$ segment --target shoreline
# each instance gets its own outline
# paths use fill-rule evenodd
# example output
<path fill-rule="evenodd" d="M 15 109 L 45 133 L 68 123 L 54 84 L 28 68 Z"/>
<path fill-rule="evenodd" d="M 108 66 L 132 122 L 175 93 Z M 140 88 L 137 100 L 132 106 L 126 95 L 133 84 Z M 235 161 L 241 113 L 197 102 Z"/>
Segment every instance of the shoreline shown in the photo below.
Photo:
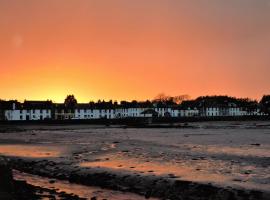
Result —
<path fill-rule="evenodd" d="M 114 172 L 102 169 L 87 169 L 70 167 L 68 162 L 60 162 L 60 164 L 51 160 L 46 160 L 44 159 L 39 161 L 31 159 L 9 158 L 12 168 L 23 172 L 56 180 L 65 180 L 74 183 L 89 186 L 95 186 L 112 190 L 125 192 L 129 192 L 144 196 L 148 198 L 172 199 L 176 200 L 189 199 L 207 200 L 211 199 L 234 200 L 250 199 L 263 200 L 269 200 L 270 192 L 265 191 L 251 190 L 238 187 L 239 188 L 227 187 L 223 187 L 212 184 L 206 184 L 189 181 L 168 179 L 168 178 L 157 176 L 138 176 L 127 173 L 114 173 Z"/>
<path fill-rule="evenodd" d="M 170 121 L 166 120 L 160 121 L 153 121 L 150 123 L 144 123 L 136 121 L 121 121 L 121 123 L 115 123 L 118 121 L 111 122 L 107 120 L 105 124 L 104 121 L 95 122 L 95 121 L 79 121 L 26 121 L 7 122 L 9 121 L 0 122 L 0 133 L 13 132 L 23 132 L 31 130 L 37 130 L 41 131 L 48 130 L 75 130 L 79 128 L 82 129 L 105 129 L 107 128 L 114 129 L 112 128 L 119 129 L 117 128 L 128 129 L 136 128 L 141 129 L 150 129 L 154 128 L 159 129 L 207 129 L 224 129 L 222 128 L 231 129 L 239 128 L 250 129 L 270 129 L 270 118 L 267 118 L 261 119 L 255 118 L 249 119 L 251 118 L 246 119 L 240 118 L 238 119 L 230 118 L 226 120 L 222 119 L 195 120 L 190 119 L 187 121 Z M 245 123 L 245 126 L 240 125 Z"/>
<path fill-rule="evenodd" d="M 57 197 L 61 198 L 63 200 L 84 200 L 83 198 L 79 198 L 77 195 L 65 193 L 66 192 L 57 192 L 56 190 L 52 189 L 35 186 L 31 184 L 30 184 L 24 180 L 18 180 L 14 177 L 14 173 L 13 170 L 8 162 L 0 156 L 0 175 L 1 173 L 0 182 L 0 199 L 7 200 L 37 200 L 45 198 L 54 199 Z"/>
<path fill-rule="evenodd" d="M 0 148 L 2 157 L 6 158 L 13 169 L 33 175 L 49 178 L 56 182 L 63 180 L 70 184 L 74 183 L 91 187 L 98 187 L 117 192 L 121 191 L 125 193 L 137 194 L 141 197 L 178 200 L 188 199 L 197 200 L 268 200 L 270 195 L 269 180 L 269 137 L 270 123 L 265 121 L 224 122 L 200 122 L 188 123 L 185 128 L 164 129 L 156 128 L 141 128 L 111 127 L 96 125 L 38 126 L 34 125 L 28 126 L 4 126 L 4 131 L 0 133 Z"/>
<path fill-rule="evenodd" d="M 244 122 L 251 121 L 249 122 L 260 121 L 270 121 L 270 116 L 257 116 L 226 116 L 204 117 L 199 116 L 195 117 L 181 117 L 177 118 L 173 117 L 153 118 L 132 118 L 110 119 L 98 119 L 80 120 L 76 119 L 72 120 L 47 120 L 39 121 L 41 120 L 33 121 L 0 121 L 0 126 L 5 126 L 12 125 L 10 126 L 19 125 L 17 126 L 24 125 L 44 125 L 48 126 L 53 125 L 63 126 L 68 125 L 90 125 L 97 126 L 122 127 L 120 126 L 127 127 L 144 128 L 153 127 L 157 127 L 164 124 L 168 127 L 175 127 L 175 124 L 183 123 L 204 122 L 234 122 L 232 121 L 239 122 Z M 181 126 L 184 128 L 186 126 Z"/>

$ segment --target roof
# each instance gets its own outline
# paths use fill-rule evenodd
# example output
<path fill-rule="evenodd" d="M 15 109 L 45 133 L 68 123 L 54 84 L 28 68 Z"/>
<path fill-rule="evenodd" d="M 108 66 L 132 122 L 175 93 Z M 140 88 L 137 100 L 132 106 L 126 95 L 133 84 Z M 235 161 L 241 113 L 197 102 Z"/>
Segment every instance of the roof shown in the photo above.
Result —
<path fill-rule="evenodd" d="M 93 109 L 96 108 L 92 105 L 88 103 L 83 103 L 85 104 L 82 103 L 80 104 L 78 104 L 74 107 L 77 109 Z"/>
<path fill-rule="evenodd" d="M 50 109 L 54 106 L 53 105 L 52 101 L 24 101 L 23 105 L 22 103 L 22 108 L 25 109 Z"/>
<path fill-rule="evenodd" d="M 4 101 L 1 100 L 0 103 L 0 109 L 5 110 L 9 110 L 13 109 L 13 105 L 15 102 L 15 107 L 16 109 L 20 109 L 22 107 L 21 103 L 20 103 L 17 101 L 16 100 Z"/>
<path fill-rule="evenodd" d="M 148 109 L 144 111 L 140 114 L 150 114 L 157 115 L 158 113 L 153 109 Z"/>

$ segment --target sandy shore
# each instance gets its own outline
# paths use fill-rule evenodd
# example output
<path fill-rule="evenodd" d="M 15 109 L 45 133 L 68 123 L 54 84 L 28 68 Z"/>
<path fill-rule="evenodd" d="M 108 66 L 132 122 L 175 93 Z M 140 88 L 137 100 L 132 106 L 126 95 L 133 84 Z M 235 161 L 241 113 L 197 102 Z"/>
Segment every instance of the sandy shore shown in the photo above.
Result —
<path fill-rule="evenodd" d="M 80 184 L 96 186 L 113 190 L 136 193 L 144 197 L 154 197 L 162 199 L 254 199 L 269 199 L 270 195 L 270 122 L 265 121 L 247 122 L 207 122 L 189 123 L 189 128 L 164 128 L 160 129 L 154 128 L 143 129 L 95 126 L 91 125 L 73 126 L 37 126 L 1 127 L 0 140 L 0 154 L 10 159 L 12 166 L 19 170 L 56 179 L 61 179 Z"/>

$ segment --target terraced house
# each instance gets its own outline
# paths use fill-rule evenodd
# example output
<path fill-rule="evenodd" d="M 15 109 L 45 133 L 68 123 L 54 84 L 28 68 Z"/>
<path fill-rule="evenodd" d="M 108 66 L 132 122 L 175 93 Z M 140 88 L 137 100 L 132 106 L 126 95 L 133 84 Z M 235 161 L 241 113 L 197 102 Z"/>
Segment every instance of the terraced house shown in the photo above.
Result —
<path fill-rule="evenodd" d="M 24 103 L 20 103 L 16 101 L 10 101 L 6 103 L 6 109 L 4 110 L 5 116 L 5 120 L 13 121 L 26 120 L 43 120 L 50 119 L 52 118 L 52 114 L 53 104 L 51 101 L 25 101 Z"/>

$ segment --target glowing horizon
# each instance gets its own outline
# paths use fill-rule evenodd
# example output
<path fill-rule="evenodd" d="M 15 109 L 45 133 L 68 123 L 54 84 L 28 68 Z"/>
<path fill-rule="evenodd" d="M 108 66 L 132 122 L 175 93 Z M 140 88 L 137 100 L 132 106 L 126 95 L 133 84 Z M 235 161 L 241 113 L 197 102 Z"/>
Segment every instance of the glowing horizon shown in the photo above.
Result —
<path fill-rule="evenodd" d="M 257 1 L 249 0 L 212 0 L 208 1 L 170 0 L 129 1 L 123 0 L 51 0 L 43 1 L 27 0 L 23 1 L 17 0 L 1 0 L 0 5 L 0 99 L 37 100 L 44 100 L 48 98 L 56 102 L 63 102 L 67 94 L 74 94 L 80 103 L 101 99 L 110 100 L 142 100 L 151 99 L 161 92 L 174 96 L 184 94 L 188 94 L 192 98 L 208 95 L 226 95 L 240 97 L 247 97 L 259 100 L 265 94 L 270 94 L 270 62 L 269 58 L 270 46 L 270 3 L 266 0 Z"/>

